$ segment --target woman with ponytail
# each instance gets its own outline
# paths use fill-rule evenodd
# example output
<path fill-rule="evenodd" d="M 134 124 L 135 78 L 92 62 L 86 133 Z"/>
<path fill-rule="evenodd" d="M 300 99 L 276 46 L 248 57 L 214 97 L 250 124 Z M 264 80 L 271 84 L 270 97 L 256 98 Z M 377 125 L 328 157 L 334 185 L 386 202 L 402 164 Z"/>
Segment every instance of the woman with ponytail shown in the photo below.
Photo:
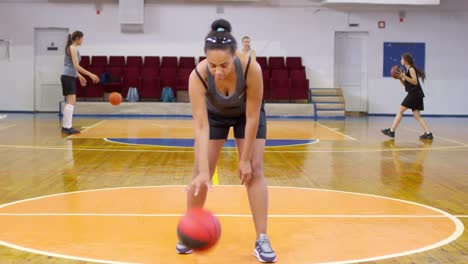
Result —
<path fill-rule="evenodd" d="M 237 55 L 240 57 L 242 56 L 251 57 L 254 61 L 256 58 L 256 54 L 255 50 L 252 49 L 251 44 L 251 38 L 248 36 L 244 36 L 242 39 L 242 48 L 238 51 Z"/>
<path fill-rule="evenodd" d="M 433 136 L 425 120 L 421 117 L 420 112 L 424 110 L 424 106 L 423 99 L 425 96 L 421 86 L 420 78 L 423 82 L 426 78 L 425 72 L 415 66 L 413 56 L 409 53 L 403 53 L 401 60 L 401 64 L 406 68 L 406 72 L 399 71 L 398 76 L 400 83 L 404 86 L 406 91 L 408 94 L 403 101 L 395 118 L 392 127 L 387 129 L 382 130 L 382 133 L 392 138 L 395 138 L 395 132 L 402 118 L 404 112 L 409 109 L 412 109 L 414 118 L 418 121 L 425 131 L 423 135 L 420 136 L 420 139 L 433 139 Z"/>
<path fill-rule="evenodd" d="M 78 48 L 83 43 L 83 33 L 79 31 L 76 31 L 69 35 L 65 49 L 64 71 L 61 77 L 62 88 L 63 94 L 67 100 L 63 110 L 62 133 L 69 134 L 69 135 L 78 133 L 80 132 L 72 127 L 72 121 L 75 103 L 76 103 L 76 78 L 78 78 L 82 86 L 85 86 L 87 81 L 81 74 L 88 76 L 95 83 L 99 82 L 99 78 L 94 74 L 81 67 L 79 63 L 81 59 Z"/>
<path fill-rule="evenodd" d="M 227 21 L 222 19 L 213 22 L 210 33 L 204 39 L 206 59 L 200 62 L 189 77 L 189 92 L 195 132 L 195 162 L 192 180 L 187 187 L 187 209 L 204 206 L 208 189 L 211 189 L 211 179 L 214 173 L 220 152 L 228 136 L 229 131 L 232 126 L 239 156 L 238 171 L 240 181 L 246 188 L 257 236 L 254 248 L 254 254 L 260 262 L 276 262 L 276 254 L 271 247 L 267 232 L 268 206 L 268 191 L 263 171 L 263 160 L 266 135 L 266 115 L 264 109 L 262 72 L 258 63 L 249 57 L 235 57 L 237 45 L 235 38 L 231 34 L 231 24 Z M 179 242 L 176 247 L 177 253 L 182 254 L 192 253 L 191 249 Z"/>

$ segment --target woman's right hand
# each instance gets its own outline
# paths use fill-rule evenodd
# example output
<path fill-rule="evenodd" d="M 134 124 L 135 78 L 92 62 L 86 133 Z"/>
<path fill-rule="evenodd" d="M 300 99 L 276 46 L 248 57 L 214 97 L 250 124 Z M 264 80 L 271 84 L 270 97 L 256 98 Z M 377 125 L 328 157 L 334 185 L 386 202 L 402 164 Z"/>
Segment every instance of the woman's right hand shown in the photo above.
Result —
<path fill-rule="evenodd" d="M 405 76 L 406 75 L 403 71 L 399 70 L 398 72 L 397 70 L 397 77 L 402 80 L 403 80 L 403 79 Z"/>
<path fill-rule="evenodd" d="M 186 191 L 191 191 L 189 190 L 194 189 L 194 196 L 197 196 L 200 191 L 201 188 L 205 186 L 208 190 L 212 190 L 211 181 L 210 177 L 208 173 L 199 173 L 186 188 Z"/>
<path fill-rule="evenodd" d="M 85 87 L 87 82 L 85 78 L 82 76 L 78 76 L 80 84 L 82 87 Z"/>
<path fill-rule="evenodd" d="M 90 77 L 94 83 L 98 83 L 100 80 L 98 76 L 94 74 L 92 74 L 88 77 Z"/>

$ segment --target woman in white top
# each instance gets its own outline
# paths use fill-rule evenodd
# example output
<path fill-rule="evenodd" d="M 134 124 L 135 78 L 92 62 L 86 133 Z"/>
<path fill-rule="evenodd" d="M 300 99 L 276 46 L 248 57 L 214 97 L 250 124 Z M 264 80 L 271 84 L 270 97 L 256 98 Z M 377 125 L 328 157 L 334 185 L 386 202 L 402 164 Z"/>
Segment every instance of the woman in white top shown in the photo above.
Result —
<path fill-rule="evenodd" d="M 244 36 L 242 40 L 242 49 L 238 52 L 238 56 L 241 56 L 250 57 L 253 59 L 255 59 L 256 55 L 255 51 L 252 49 L 250 44 L 251 42 L 251 40 L 249 36 Z"/>

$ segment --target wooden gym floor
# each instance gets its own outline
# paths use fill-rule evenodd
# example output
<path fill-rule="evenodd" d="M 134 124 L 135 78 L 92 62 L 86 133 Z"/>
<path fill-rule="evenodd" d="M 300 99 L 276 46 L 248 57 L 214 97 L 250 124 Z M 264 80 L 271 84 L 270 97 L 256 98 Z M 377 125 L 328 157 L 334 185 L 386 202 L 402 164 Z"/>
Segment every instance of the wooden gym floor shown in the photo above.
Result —
<path fill-rule="evenodd" d="M 82 134 L 70 137 L 61 136 L 59 120 L 53 115 L 26 115 L 14 114 L 0 121 L 0 205 L 0 254 L 0 263 L 90 263 L 94 261 L 133 263 L 231 263 L 258 263 L 252 254 L 255 237 L 245 192 L 237 177 L 237 154 L 232 145 L 227 145 L 219 159 L 213 192 L 209 194 L 207 205 L 220 219 L 222 227 L 221 241 L 213 250 L 203 255 L 180 256 L 175 254 L 176 224 L 185 207 L 183 186 L 189 182 L 192 173 L 193 157 L 191 121 L 187 119 L 74 119 L 75 128 L 84 129 Z M 362 117 L 343 120 L 287 120 L 269 119 L 268 136 L 272 145 L 265 150 L 265 173 L 270 189 L 270 210 L 269 231 L 273 246 L 278 254 L 278 263 L 368 262 L 373 263 L 468 263 L 468 236 L 462 226 L 468 224 L 468 118 L 431 118 L 427 120 L 435 135 L 434 141 L 419 141 L 420 128 L 413 119 L 405 117 L 394 141 L 385 137 L 378 131 L 391 125 L 391 117 Z"/>

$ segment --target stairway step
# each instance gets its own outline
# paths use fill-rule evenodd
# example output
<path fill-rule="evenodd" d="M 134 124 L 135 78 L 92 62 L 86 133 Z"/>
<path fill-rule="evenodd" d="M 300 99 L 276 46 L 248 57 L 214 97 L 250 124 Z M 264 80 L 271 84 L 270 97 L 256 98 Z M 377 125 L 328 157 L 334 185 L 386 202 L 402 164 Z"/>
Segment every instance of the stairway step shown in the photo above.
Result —
<path fill-rule="evenodd" d="M 344 110 L 345 108 L 345 104 L 340 102 L 335 102 L 337 103 L 316 103 L 316 109 L 319 110 Z"/>
<path fill-rule="evenodd" d="M 311 98 L 312 102 L 317 103 L 334 103 L 332 102 L 338 103 L 336 102 L 344 103 L 344 98 L 340 96 L 311 96 Z"/>
<path fill-rule="evenodd" d="M 311 89 L 311 95 L 314 96 L 331 96 L 342 95 L 341 92 L 341 90 L 337 89 Z"/>
<path fill-rule="evenodd" d="M 345 111 L 343 110 L 326 110 L 322 111 L 317 111 L 317 117 L 345 117 Z"/>

